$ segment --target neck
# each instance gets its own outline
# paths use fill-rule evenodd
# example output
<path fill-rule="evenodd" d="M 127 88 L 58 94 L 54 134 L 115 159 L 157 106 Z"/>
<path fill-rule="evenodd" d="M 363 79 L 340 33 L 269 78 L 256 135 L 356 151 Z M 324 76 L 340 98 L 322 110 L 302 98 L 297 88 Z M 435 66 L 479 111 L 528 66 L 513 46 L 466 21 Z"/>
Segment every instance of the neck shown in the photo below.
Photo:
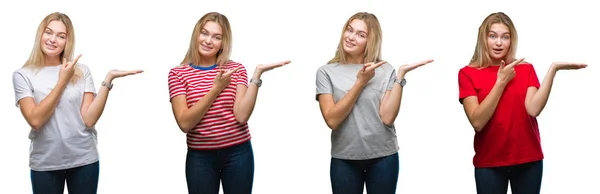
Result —
<path fill-rule="evenodd" d="M 46 55 L 44 59 L 44 64 L 47 66 L 53 66 L 60 65 L 61 63 L 60 58 L 59 60 L 59 56 L 48 56 Z"/>
<path fill-rule="evenodd" d="M 354 56 L 350 55 L 348 56 L 347 57 L 346 62 L 349 64 L 362 64 L 364 63 L 363 58 L 362 56 Z"/>
<path fill-rule="evenodd" d="M 492 59 L 491 62 L 491 64 L 489 65 L 494 66 L 500 66 L 500 65 L 502 61 L 502 59 Z M 506 59 L 505 62 L 507 62 Z"/>
<path fill-rule="evenodd" d="M 216 57 L 208 59 L 204 58 L 201 57 L 198 62 L 198 64 L 193 63 L 193 65 L 198 66 L 204 67 L 208 67 L 213 66 L 216 62 Z"/>

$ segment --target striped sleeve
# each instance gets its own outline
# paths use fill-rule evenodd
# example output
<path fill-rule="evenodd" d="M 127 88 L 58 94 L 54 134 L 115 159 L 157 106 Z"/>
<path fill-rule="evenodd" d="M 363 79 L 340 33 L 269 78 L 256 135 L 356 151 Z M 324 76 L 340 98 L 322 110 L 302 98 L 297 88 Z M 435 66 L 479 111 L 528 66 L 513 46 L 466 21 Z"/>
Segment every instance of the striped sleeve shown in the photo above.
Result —
<path fill-rule="evenodd" d="M 179 75 L 176 71 L 172 70 L 169 73 L 168 79 L 168 83 L 170 98 L 171 99 L 179 95 L 185 95 L 185 86 L 184 82 L 180 79 Z"/>

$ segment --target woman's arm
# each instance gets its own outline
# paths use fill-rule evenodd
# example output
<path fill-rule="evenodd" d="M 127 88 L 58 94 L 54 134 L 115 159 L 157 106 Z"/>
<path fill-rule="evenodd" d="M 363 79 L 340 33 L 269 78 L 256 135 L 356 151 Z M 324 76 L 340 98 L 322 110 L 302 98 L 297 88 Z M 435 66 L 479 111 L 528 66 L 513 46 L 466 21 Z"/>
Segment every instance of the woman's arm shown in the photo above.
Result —
<path fill-rule="evenodd" d="M 379 114 L 385 126 L 393 126 L 394 122 L 397 117 L 401 103 L 403 91 L 403 87 L 399 84 L 391 83 L 393 84 L 391 92 L 387 90 L 380 104 L 380 109 Z M 410 65 L 403 65 L 400 67 L 396 76 L 396 80 L 403 80 L 406 74 L 407 73 L 419 67 L 429 63 L 433 62 L 433 60 L 427 60 L 421 62 Z"/>
<path fill-rule="evenodd" d="M 85 94 L 84 92 L 83 102 L 81 106 L 81 114 L 85 125 L 89 128 L 93 127 L 97 122 L 101 116 L 106 105 L 107 100 L 110 89 L 109 87 L 112 87 L 112 81 L 116 78 L 122 77 L 135 74 L 142 73 L 142 70 L 123 71 L 115 70 L 111 70 L 105 77 L 103 86 L 101 86 L 96 97 L 94 93 L 86 90 Z M 86 70 L 84 76 L 86 80 L 86 84 L 93 84 L 92 76 L 89 70 Z M 88 86 L 92 88 L 94 86 Z"/>
<path fill-rule="evenodd" d="M 267 65 L 258 65 L 252 77 L 252 81 L 257 81 L 246 86 L 245 84 L 239 83 L 237 84 L 236 95 L 236 99 L 234 105 L 234 115 L 237 122 L 244 124 L 248 121 L 254 109 L 257 97 L 259 86 L 257 82 L 262 82 L 261 80 L 261 76 L 263 73 L 288 64 L 292 61 L 282 61 L 284 62 L 275 63 Z M 244 77 L 239 79 L 247 80 L 247 74 L 245 70 L 241 70 L 244 71 L 239 75 Z"/>
<path fill-rule="evenodd" d="M 59 79 L 55 86 L 45 98 L 41 100 L 39 104 L 35 103 L 32 92 L 32 88 L 30 88 L 23 75 L 19 73 L 13 73 L 13 81 L 15 92 L 17 97 L 26 96 L 18 100 L 20 110 L 25 119 L 32 129 L 37 130 L 41 129 L 52 115 L 53 115 L 56 107 L 62 95 L 64 90 L 74 74 L 75 68 L 77 61 L 81 55 L 78 55 L 74 61 L 68 62 L 64 58 L 59 73 Z"/>
<path fill-rule="evenodd" d="M 375 69 L 386 63 L 384 60 L 375 64 L 369 63 L 364 65 L 362 69 L 358 72 L 356 81 L 352 88 L 336 103 L 332 94 L 328 93 L 319 94 L 318 99 L 322 115 L 326 123 L 331 130 L 336 130 L 339 126 L 346 118 L 350 113 L 359 96 L 366 85 L 375 75 Z M 329 79 L 321 72 L 317 75 L 318 88 L 323 86 L 319 86 L 319 84 L 324 85 L 324 84 L 318 82 Z"/>
<path fill-rule="evenodd" d="M 225 88 L 229 85 L 231 78 L 232 74 L 240 68 L 238 68 L 224 72 L 221 70 L 219 71 L 214 80 L 213 85 L 210 90 L 191 107 L 188 108 L 187 99 L 186 95 L 183 93 L 177 94 L 171 99 L 172 109 L 175 118 L 178 125 L 182 132 L 187 133 L 192 129 L 200 122 L 220 93 Z M 173 85 L 169 83 L 172 97 L 176 93 L 172 91 L 181 89 L 182 85 L 175 83 Z M 178 82 L 171 79 L 176 79 L 172 73 L 170 76 L 170 82 Z"/>
<path fill-rule="evenodd" d="M 553 63 L 548 70 L 543 81 L 538 90 L 538 88 L 534 86 L 530 86 L 527 90 L 525 105 L 527 111 L 530 116 L 535 117 L 539 116 L 544 108 L 549 98 L 549 97 L 555 76 L 558 70 L 565 69 L 571 70 L 574 69 L 579 69 L 587 67 L 587 64 L 571 63 Z M 537 81 L 537 76 L 532 66 L 529 79 L 531 80 L 534 79 Z"/>
<path fill-rule="evenodd" d="M 520 59 L 515 61 L 508 65 L 504 66 L 504 61 L 500 66 L 498 72 L 498 76 L 494 86 L 493 87 L 490 92 L 480 104 L 477 96 L 469 96 L 463 99 L 463 104 L 464 110 L 471 124 L 476 132 L 480 132 L 487 124 L 493 115 L 499 102 L 499 100 L 507 84 L 515 75 L 514 66 L 525 59 Z"/>

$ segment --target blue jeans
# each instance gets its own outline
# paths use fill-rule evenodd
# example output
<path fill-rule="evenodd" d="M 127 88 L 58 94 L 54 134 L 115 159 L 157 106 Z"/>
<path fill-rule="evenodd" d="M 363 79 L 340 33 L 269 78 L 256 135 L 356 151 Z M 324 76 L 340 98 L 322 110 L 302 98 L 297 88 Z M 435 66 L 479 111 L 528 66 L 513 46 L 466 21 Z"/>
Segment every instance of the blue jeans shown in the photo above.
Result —
<path fill-rule="evenodd" d="M 511 190 L 513 194 L 539 194 L 541 189 L 542 176 L 543 170 L 543 160 L 522 164 L 502 167 L 482 168 L 475 168 L 475 176 L 477 192 L 479 194 L 506 194 L 507 192 L 509 182 L 510 180 Z"/>
<path fill-rule="evenodd" d="M 96 194 L 99 177 L 99 161 L 94 163 L 69 169 L 50 171 L 37 171 L 31 170 L 31 177 L 32 189 L 34 194 L 64 194 L 65 180 L 68 188 L 68 193 L 73 194 Z"/>
<path fill-rule="evenodd" d="M 254 171 L 254 157 L 251 142 L 248 141 L 241 144 L 216 150 L 193 150 L 188 148 L 186 163 L 186 177 L 188 190 L 189 194 L 218 194 L 221 181 L 224 194 L 250 194 L 252 190 Z"/>
<path fill-rule="evenodd" d="M 364 185 L 366 184 L 366 189 L 368 194 L 394 194 L 396 190 L 399 172 L 399 157 L 397 152 L 395 154 L 379 158 L 364 160 L 346 160 L 331 158 L 330 175 L 333 194 L 363 194 Z"/>

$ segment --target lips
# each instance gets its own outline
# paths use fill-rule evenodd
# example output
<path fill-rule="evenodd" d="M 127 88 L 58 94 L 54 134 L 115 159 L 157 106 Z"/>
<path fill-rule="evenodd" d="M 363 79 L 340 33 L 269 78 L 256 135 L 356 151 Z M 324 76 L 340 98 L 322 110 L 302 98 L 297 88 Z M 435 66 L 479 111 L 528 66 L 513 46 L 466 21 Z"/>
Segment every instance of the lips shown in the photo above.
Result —
<path fill-rule="evenodd" d="M 356 45 L 348 41 L 345 41 L 346 46 L 352 47 L 356 46 Z"/>
<path fill-rule="evenodd" d="M 46 48 L 51 49 L 56 49 L 57 47 L 58 46 L 54 45 L 46 43 L 45 46 L 46 44 Z"/>
<path fill-rule="evenodd" d="M 493 48 L 494 51 L 499 52 L 503 51 L 503 49 L 501 48 Z"/>
<path fill-rule="evenodd" d="M 201 49 L 207 51 L 213 50 L 212 49 L 212 47 L 204 46 L 206 45 L 201 45 Z"/>

